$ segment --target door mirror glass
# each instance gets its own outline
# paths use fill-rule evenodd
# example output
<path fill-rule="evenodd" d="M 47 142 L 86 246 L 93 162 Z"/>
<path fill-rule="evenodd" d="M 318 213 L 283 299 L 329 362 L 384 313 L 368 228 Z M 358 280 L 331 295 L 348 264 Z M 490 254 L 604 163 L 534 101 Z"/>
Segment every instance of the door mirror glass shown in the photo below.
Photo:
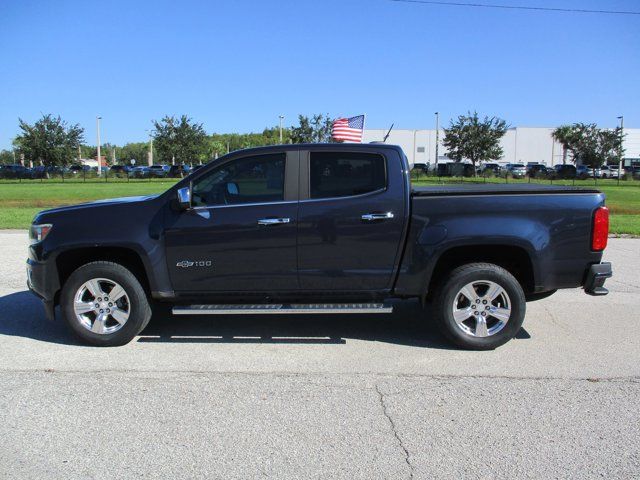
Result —
<path fill-rule="evenodd" d="M 191 187 L 187 186 L 177 190 L 177 199 L 179 207 L 183 210 L 187 210 L 187 209 L 191 208 Z"/>

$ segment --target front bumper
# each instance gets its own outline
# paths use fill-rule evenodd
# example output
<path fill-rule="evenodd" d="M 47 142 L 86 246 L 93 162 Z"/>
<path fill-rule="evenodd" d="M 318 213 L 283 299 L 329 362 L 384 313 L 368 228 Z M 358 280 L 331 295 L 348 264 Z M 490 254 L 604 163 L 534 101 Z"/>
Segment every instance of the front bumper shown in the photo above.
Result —
<path fill-rule="evenodd" d="M 604 287 L 605 280 L 612 277 L 612 268 L 610 262 L 603 262 L 601 263 L 591 265 L 587 272 L 584 287 L 585 293 L 596 296 L 606 295 L 610 292 Z"/>
<path fill-rule="evenodd" d="M 53 271 L 55 267 L 46 263 L 42 263 L 30 258 L 27 261 L 27 286 L 32 293 L 42 300 L 46 315 L 48 320 L 54 320 L 55 299 L 59 286 L 57 272 Z"/>

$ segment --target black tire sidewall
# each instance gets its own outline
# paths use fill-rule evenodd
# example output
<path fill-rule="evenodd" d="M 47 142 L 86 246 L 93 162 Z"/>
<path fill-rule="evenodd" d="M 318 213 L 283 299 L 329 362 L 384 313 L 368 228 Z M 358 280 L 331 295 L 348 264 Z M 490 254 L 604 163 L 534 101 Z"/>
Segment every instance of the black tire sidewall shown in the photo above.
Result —
<path fill-rule="evenodd" d="M 94 262 L 81 267 L 72 273 L 63 287 L 60 300 L 61 310 L 65 321 L 76 336 L 88 343 L 99 346 L 119 346 L 128 343 L 139 333 L 149 320 L 151 312 L 146 294 L 137 278 L 128 270 L 120 265 L 106 262 Z M 98 334 L 90 331 L 81 325 L 76 318 L 73 306 L 75 295 L 81 285 L 92 278 L 103 278 L 114 281 L 121 285 L 129 297 L 130 309 L 129 318 L 122 328 L 112 334 Z"/>
<path fill-rule="evenodd" d="M 441 289 L 437 298 L 437 312 L 439 324 L 444 334 L 457 345 L 468 349 L 485 350 L 493 349 L 504 344 L 517 335 L 522 326 L 526 310 L 526 302 L 523 290 L 517 280 L 506 270 L 496 265 L 482 264 L 475 265 L 471 264 L 454 270 Z M 511 316 L 505 327 L 499 332 L 491 336 L 482 338 L 474 337 L 463 332 L 458 326 L 453 317 L 452 306 L 455 297 L 462 288 L 470 282 L 485 280 L 494 282 L 501 286 L 508 294 L 511 305 Z"/>

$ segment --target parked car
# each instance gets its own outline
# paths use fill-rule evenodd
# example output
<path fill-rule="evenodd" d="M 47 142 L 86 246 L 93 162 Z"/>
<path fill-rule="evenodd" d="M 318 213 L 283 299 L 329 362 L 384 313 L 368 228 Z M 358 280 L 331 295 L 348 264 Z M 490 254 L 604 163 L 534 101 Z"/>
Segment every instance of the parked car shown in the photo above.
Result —
<path fill-rule="evenodd" d="M 551 177 L 555 179 L 572 179 L 576 178 L 576 168 L 574 165 L 564 164 L 558 164 L 560 165 L 555 165 L 552 173 Z"/>
<path fill-rule="evenodd" d="M 111 176 L 122 177 L 127 176 L 129 172 L 131 169 L 131 167 L 127 165 L 114 165 L 110 167 L 110 172 L 109 172 Z"/>
<path fill-rule="evenodd" d="M 168 171 L 167 176 L 173 178 L 181 178 L 186 176 L 191 173 L 191 168 L 187 165 L 172 165 Z"/>
<path fill-rule="evenodd" d="M 600 168 L 601 172 L 602 178 L 615 178 L 615 179 L 619 178 L 619 172 L 618 167 L 617 165 L 607 166 L 609 165 L 604 165 Z"/>
<path fill-rule="evenodd" d="M 8 164 L 6 165 L 0 165 L 0 178 L 11 179 L 26 179 L 33 178 L 33 174 L 32 170 L 19 164 Z"/>
<path fill-rule="evenodd" d="M 437 176 L 448 177 L 471 177 L 475 176 L 475 171 L 472 164 L 465 163 L 451 162 L 446 163 L 439 163 L 437 166 Z"/>
<path fill-rule="evenodd" d="M 91 167 L 87 165 L 73 165 L 68 168 L 68 173 L 72 175 L 79 175 L 86 174 L 90 172 L 91 172 Z"/>
<path fill-rule="evenodd" d="M 527 175 L 531 178 L 547 178 L 549 173 L 548 170 L 549 170 L 545 165 L 541 164 L 532 164 L 527 166 Z"/>
<path fill-rule="evenodd" d="M 415 171 L 419 172 L 423 174 L 428 174 L 429 170 L 429 164 L 427 163 L 414 163 L 411 168 L 411 171 Z"/>
<path fill-rule="evenodd" d="M 546 297 L 561 288 L 583 287 L 586 293 L 605 296 L 604 281 L 611 276 L 611 264 L 601 262 L 608 235 L 608 215 L 604 194 L 597 190 L 545 185 L 480 184 L 411 187 L 408 164 L 401 147 L 382 144 L 295 144 L 236 151 L 217 160 L 157 195 L 109 200 L 48 210 L 37 214 L 31 227 L 27 277 L 30 289 L 43 299 L 47 316 L 53 319 L 56 302 L 68 327 L 85 342 L 101 346 L 122 345 L 133 339 L 150 321 L 152 301 L 170 304 L 174 315 L 194 315 L 346 313 L 373 314 L 390 313 L 399 299 L 414 298 L 432 304 L 433 318 L 452 343 L 471 349 L 492 349 L 507 342 L 521 330 L 527 302 Z"/>
<path fill-rule="evenodd" d="M 602 172 L 600 168 L 595 168 L 589 167 L 585 165 L 580 165 L 576 167 L 576 177 L 581 179 L 594 178 L 602 178 Z"/>
<path fill-rule="evenodd" d="M 526 167 L 522 164 L 507 164 L 507 165 L 506 169 L 508 174 L 514 178 L 523 178 L 525 177 L 527 172 Z"/>
<path fill-rule="evenodd" d="M 153 165 L 149 167 L 148 166 L 149 172 L 149 176 L 162 178 L 167 177 L 170 170 L 170 166 L 166 165 Z"/>
<path fill-rule="evenodd" d="M 150 168 L 146 166 L 139 166 L 133 168 L 129 170 L 128 174 L 130 178 L 148 178 L 150 175 Z"/>
<path fill-rule="evenodd" d="M 485 163 L 482 167 L 480 173 L 481 174 L 485 176 L 492 175 L 496 176 L 500 176 L 502 173 L 502 168 L 499 164 L 495 163 Z"/>

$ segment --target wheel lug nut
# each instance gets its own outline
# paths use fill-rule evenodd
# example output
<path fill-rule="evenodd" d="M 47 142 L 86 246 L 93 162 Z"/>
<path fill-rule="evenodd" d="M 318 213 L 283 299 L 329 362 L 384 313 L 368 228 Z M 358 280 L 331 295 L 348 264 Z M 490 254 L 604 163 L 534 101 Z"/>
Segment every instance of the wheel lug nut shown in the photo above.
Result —
<path fill-rule="evenodd" d="M 482 312 L 482 316 L 486 316 L 486 312 Z"/>
<path fill-rule="evenodd" d="M 102 308 L 101 310 L 100 308 L 99 312 L 102 313 L 104 313 Z"/>
<path fill-rule="evenodd" d="M 110 313 L 110 309 L 108 307 L 106 310 L 106 313 Z"/>
<path fill-rule="evenodd" d="M 487 304 L 487 300 L 483 300 L 483 302 L 482 303 L 486 305 Z"/>
<path fill-rule="evenodd" d="M 477 298 L 476 303 L 479 304 L 480 302 L 479 298 L 478 300 Z"/>
<path fill-rule="evenodd" d="M 108 301 L 110 299 L 108 297 L 104 297 L 104 301 Z"/>
<path fill-rule="evenodd" d="M 108 306 L 111 307 L 114 305 L 111 303 L 109 303 Z"/>
<path fill-rule="evenodd" d="M 99 304 L 97 302 L 95 305 L 95 308 L 99 308 Z"/>
<path fill-rule="evenodd" d="M 102 300 L 99 296 L 97 299 L 98 302 L 101 302 Z"/>

